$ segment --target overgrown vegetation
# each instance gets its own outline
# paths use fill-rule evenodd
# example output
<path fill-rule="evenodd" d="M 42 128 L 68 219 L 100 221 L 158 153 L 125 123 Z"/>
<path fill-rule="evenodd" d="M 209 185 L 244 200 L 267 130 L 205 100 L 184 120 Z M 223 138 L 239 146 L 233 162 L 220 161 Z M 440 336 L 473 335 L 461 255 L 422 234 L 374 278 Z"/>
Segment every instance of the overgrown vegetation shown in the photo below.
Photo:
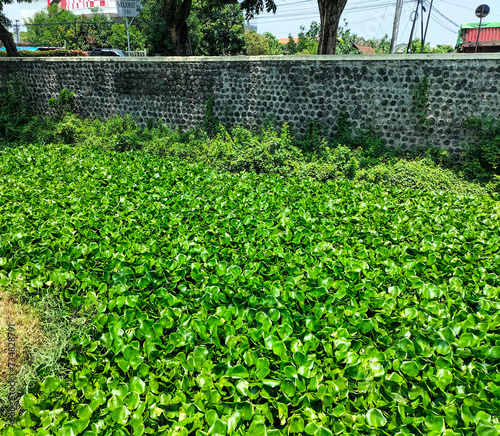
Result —
<path fill-rule="evenodd" d="M 47 375 L 21 399 L 24 412 L 16 423 L 17 432 L 56 434 L 151 434 L 330 435 L 471 433 L 486 436 L 498 431 L 500 416 L 498 322 L 498 294 L 499 202 L 488 197 L 470 196 L 467 200 L 450 193 L 433 194 L 384 186 L 339 182 L 324 183 L 280 175 L 224 172 L 139 151 L 119 153 L 104 151 L 100 146 L 48 144 L 12 148 L 2 151 L 0 162 L 1 285 L 8 286 L 13 276 L 24 283 L 27 295 L 42 295 L 51 289 L 69 311 L 97 309 L 92 329 L 74 338 L 75 349 L 59 358 L 71 370 L 63 375 Z"/>
<path fill-rule="evenodd" d="M 427 134 L 430 126 L 427 118 L 428 102 L 429 95 L 430 80 L 428 75 L 425 75 L 421 81 L 417 85 L 413 93 L 413 108 L 416 116 L 416 120 L 418 128 Z"/>
<path fill-rule="evenodd" d="M 88 56 L 88 53 L 80 50 L 69 50 L 60 49 L 56 50 L 49 50 L 43 51 L 35 50 L 37 51 L 23 50 L 19 50 L 18 52 L 21 57 L 69 57 Z M 0 57 L 6 57 L 7 55 L 5 51 L 0 51 Z"/>
<path fill-rule="evenodd" d="M 106 121 L 80 119 L 74 112 L 74 94 L 64 90 L 51 101 L 52 115 L 34 119 L 17 104 L 29 95 L 18 76 L 1 89 L 0 115 L 5 123 L 0 138 L 0 289 L 25 308 L 49 342 L 31 352 L 16 380 L 16 425 L 4 422 L 10 409 L 9 388 L 0 382 L 0 432 L 6 436 L 18 434 L 70 435 L 121 434 L 288 436 L 455 434 L 495 435 L 500 429 L 500 377 L 499 290 L 500 204 L 495 195 L 445 169 L 446 156 L 428 147 L 405 157 L 400 152 L 386 148 L 372 130 L 355 134 L 344 115 L 338 116 L 337 137 L 327 140 L 321 124 L 310 122 L 303 136 L 293 136 L 289 126 L 268 121 L 259 130 L 221 126 L 214 117 L 213 99 L 206 104 L 204 128 L 183 132 L 152 121 L 143 129 L 130 117 L 116 117 Z M 478 127 L 490 141 L 497 124 Z M 479 164 L 481 168 L 496 158 L 494 154 Z"/>
<path fill-rule="evenodd" d="M 464 154 L 463 171 L 466 177 L 470 180 L 478 180 L 483 183 L 490 183 L 493 189 L 500 192 L 500 120 L 491 119 L 485 120 L 477 118 L 470 118 L 465 124 L 474 134 L 476 141 L 468 145 Z"/>
<path fill-rule="evenodd" d="M 44 290 L 34 297 L 32 290 L 21 280 L 17 280 L 21 271 L 15 270 L 11 272 L 8 280 L 0 275 L 0 361 L 1 365 L 0 376 L 0 430 L 2 426 L 1 418 L 9 416 L 14 409 L 18 414 L 23 412 L 20 402 L 21 397 L 28 392 L 36 392 L 46 377 L 54 377 L 67 378 L 72 370 L 65 357 L 74 349 L 73 341 L 81 335 L 93 330 L 91 319 L 95 317 L 95 312 L 91 307 L 83 314 L 79 310 L 64 304 L 60 297 L 59 280 L 53 272 L 44 285 Z M 10 358 L 7 349 L 7 324 L 14 325 L 13 334 L 15 338 L 14 354 Z M 5 218 L 0 221 L 1 234 L 4 239 L 9 235 L 4 226 L 9 221 Z M 7 371 L 9 360 L 13 361 L 14 373 Z M 3 265 L 7 261 L 3 256 L 0 261 Z M 10 380 L 13 376 L 14 382 Z"/>
<path fill-rule="evenodd" d="M 149 121 L 147 128 L 142 128 L 130 117 L 115 117 L 105 121 L 82 119 L 73 113 L 76 109 L 74 94 L 63 89 L 58 97 L 50 99 L 49 104 L 54 113 L 48 118 L 30 118 L 25 112 L 26 105 L 16 104 L 17 99 L 25 99 L 27 91 L 16 78 L 6 89 L 10 97 L 4 99 L 4 137 L 0 141 L 5 145 L 32 143 L 94 144 L 106 150 L 121 152 L 139 150 L 152 154 L 206 164 L 219 170 L 235 172 L 246 171 L 261 173 L 271 173 L 316 179 L 320 181 L 354 179 L 368 183 L 380 183 L 395 186 L 420 187 L 421 189 L 438 191 L 444 189 L 467 194 L 498 190 L 498 183 L 494 182 L 495 164 L 499 158 L 487 141 L 496 127 L 491 123 L 475 147 L 466 152 L 463 167 L 453 167 L 445 150 L 438 147 L 428 146 L 407 151 L 387 147 L 372 128 L 356 132 L 351 129 L 344 113 L 339 113 L 334 137 L 330 137 L 328 131 L 314 120 L 309 123 L 303 135 L 295 135 L 288 125 L 269 120 L 259 129 L 248 129 L 240 126 L 224 127 L 214 118 L 213 97 L 207 101 L 202 127 L 188 131 L 173 130 L 162 123 Z M 467 181 L 460 175 L 460 171 L 467 177 Z"/>

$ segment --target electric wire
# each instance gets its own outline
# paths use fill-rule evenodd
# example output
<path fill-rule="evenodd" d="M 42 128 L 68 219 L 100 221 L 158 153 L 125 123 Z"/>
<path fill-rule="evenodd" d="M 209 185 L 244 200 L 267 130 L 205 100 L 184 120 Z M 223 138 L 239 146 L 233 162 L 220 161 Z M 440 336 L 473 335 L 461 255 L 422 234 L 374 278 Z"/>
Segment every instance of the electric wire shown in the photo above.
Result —
<path fill-rule="evenodd" d="M 460 26 L 456 23 L 447 17 L 436 8 L 434 6 L 434 11 L 439 14 L 439 15 L 445 19 L 450 23 L 454 25 L 455 27 L 459 28 Z"/>
<path fill-rule="evenodd" d="M 266 24 L 271 23 L 277 23 L 287 21 L 294 18 L 311 18 L 311 13 L 315 17 L 319 17 L 319 12 L 317 8 L 312 8 L 302 9 L 299 11 L 288 11 L 284 13 L 274 15 L 262 16 L 253 17 L 252 21 L 256 24 L 258 24 L 260 20 L 265 21 Z M 383 4 L 380 3 L 375 5 L 364 5 L 360 7 L 353 7 L 348 9 L 344 9 L 344 13 L 365 12 L 379 9 L 397 5 L 389 0 L 387 3 Z"/>
<path fill-rule="evenodd" d="M 386 16 L 388 8 L 389 8 L 389 2 L 388 0 L 384 14 L 381 20 L 378 28 L 374 38 L 376 39 L 378 35 L 383 22 Z"/>

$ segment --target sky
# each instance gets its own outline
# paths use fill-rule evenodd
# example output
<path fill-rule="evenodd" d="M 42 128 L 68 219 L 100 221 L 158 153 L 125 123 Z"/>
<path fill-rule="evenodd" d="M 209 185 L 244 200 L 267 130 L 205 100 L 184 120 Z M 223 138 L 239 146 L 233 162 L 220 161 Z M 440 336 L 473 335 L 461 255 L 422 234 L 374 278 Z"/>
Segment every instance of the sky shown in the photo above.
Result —
<path fill-rule="evenodd" d="M 367 39 L 376 38 L 381 38 L 386 34 L 391 38 L 394 19 L 396 0 L 348 0 L 341 21 L 346 20 L 351 31 L 359 36 Z M 276 14 L 263 14 L 250 21 L 251 25 L 256 25 L 259 33 L 270 32 L 279 38 L 284 38 L 291 34 L 296 37 L 302 25 L 308 28 L 313 20 L 319 22 L 318 6 L 316 0 L 276 0 L 277 8 Z M 443 44 L 455 46 L 457 39 L 459 25 L 463 23 L 479 22 L 474 12 L 480 1 L 468 0 L 434 0 L 426 41 L 430 42 L 432 46 Z M 416 0 L 404 0 L 397 43 L 408 43 L 411 27 L 411 22 L 416 5 Z M 46 1 L 38 1 L 31 4 L 24 3 L 5 6 L 5 13 L 10 19 L 14 20 L 29 16 L 46 6 Z M 500 21 L 500 1 L 496 0 L 489 4 L 491 11 L 484 21 Z M 420 25 L 417 25 L 418 33 L 416 37 L 420 37 Z M 430 0 L 424 0 L 424 4 L 430 5 Z M 428 14 L 424 13 L 424 23 L 427 19 Z"/>
<path fill-rule="evenodd" d="M 396 0 L 348 0 L 341 19 L 341 26 L 345 19 L 351 32 L 367 39 L 376 38 L 380 39 L 386 34 L 391 38 L 395 14 Z M 463 23 L 479 22 L 475 15 L 475 10 L 482 2 L 471 0 L 434 0 L 426 39 L 432 46 L 443 44 L 455 46 L 457 40 L 459 25 Z M 316 0 L 277 0 L 277 14 L 264 14 L 255 19 L 250 20 L 250 24 L 257 25 L 257 33 L 271 32 L 279 38 L 288 37 L 289 33 L 296 37 L 301 26 L 308 28 L 313 20 L 319 22 L 318 6 Z M 404 0 L 398 36 L 397 43 L 408 43 L 411 27 L 411 21 L 417 4 L 416 0 Z M 496 0 L 489 4 L 491 11 L 484 21 L 500 21 L 500 1 Z M 420 39 L 420 18 L 419 16 L 418 33 Z M 424 12 L 424 27 L 428 14 Z M 424 4 L 430 5 L 430 0 L 424 0 Z"/>

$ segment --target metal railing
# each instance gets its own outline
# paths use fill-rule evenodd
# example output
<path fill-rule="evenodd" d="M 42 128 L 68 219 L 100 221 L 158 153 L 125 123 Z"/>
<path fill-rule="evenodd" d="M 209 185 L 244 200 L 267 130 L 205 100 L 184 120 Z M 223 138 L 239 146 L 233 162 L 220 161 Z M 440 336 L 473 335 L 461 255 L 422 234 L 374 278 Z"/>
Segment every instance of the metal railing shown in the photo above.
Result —
<path fill-rule="evenodd" d="M 145 50 L 139 51 L 130 51 L 130 57 L 143 57 L 147 56 L 147 52 L 146 49 Z M 128 57 L 128 51 L 124 51 L 124 52 Z"/>

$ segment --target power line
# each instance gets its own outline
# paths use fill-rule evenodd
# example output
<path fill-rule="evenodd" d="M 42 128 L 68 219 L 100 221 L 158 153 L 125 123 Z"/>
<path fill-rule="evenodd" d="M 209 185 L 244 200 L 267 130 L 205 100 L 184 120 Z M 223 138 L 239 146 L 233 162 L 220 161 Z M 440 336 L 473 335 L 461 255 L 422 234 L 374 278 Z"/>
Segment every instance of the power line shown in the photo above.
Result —
<path fill-rule="evenodd" d="M 381 21 L 380 22 L 379 26 L 375 35 L 375 38 L 377 38 L 379 32 L 383 22 L 387 13 L 387 11 L 389 7 L 389 1 L 387 1 L 386 7 L 384 13 L 384 14 Z"/>
<path fill-rule="evenodd" d="M 444 0 L 440 0 L 444 3 L 445 3 L 458 7 L 465 9 L 472 10 L 470 9 L 472 8 L 468 7 L 462 5 L 459 5 L 455 3 L 452 3 Z"/>
<path fill-rule="evenodd" d="M 431 19 L 441 27 L 446 30 L 452 33 L 456 34 L 457 32 L 456 30 L 452 29 L 440 21 L 439 20 L 437 17 L 433 16 L 431 16 Z"/>
<path fill-rule="evenodd" d="M 445 19 L 452 24 L 458 28 L 460 27 L 459 25 L 451 20 L 442 13 L 435 7 L 434 6 L 434 11 L 436 12 Z"/>
<path fill-rule="evenodd" d="M 287 11 L 289 13 L 272 15 L 254 17 L 253 21 L 258 23 L 260 20 L 264 20 L 268 23 L 273 22 L 278 22 L 285 21 L 280 19 L 297 17 L 298 18 L 309 18 L 304 15 L 306 13 L 312 14 L 313 10 L 315 11 L 314 17 L 319 17 L 319 11 L 315 8 L 306 8 L 306 9 Z M 369 11 L 383 8 L 387 8 L 390 6 L 395 6 L 395 2 L 390 3 L 390 1 L 384 4 L 370 5 L 365 5 L 360 7 L 348 9 L 343 10 L 345 13 L 358 12 L 365 12 Z"/>

